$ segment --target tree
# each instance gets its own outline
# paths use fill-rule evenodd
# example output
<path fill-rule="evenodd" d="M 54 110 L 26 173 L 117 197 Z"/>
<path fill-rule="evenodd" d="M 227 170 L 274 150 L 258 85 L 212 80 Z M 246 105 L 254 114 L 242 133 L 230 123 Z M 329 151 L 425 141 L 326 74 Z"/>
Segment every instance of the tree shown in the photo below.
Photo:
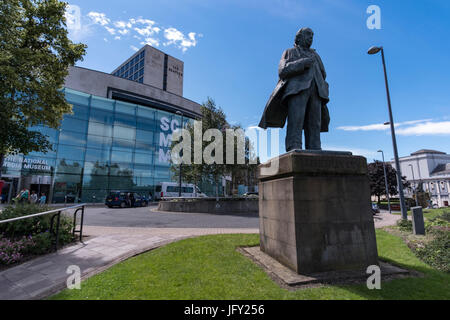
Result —
<path fill-rule="evenodd" d="M 217 107 L 213 99 L 209 98 L 206 102 L 201 105 L 202 116 L 202 124 L 201 137 L 195 135 L 195 129 L 193 124 L 189 124 L 186 128 L 191 138 L 191 151 L 190 164 L 183 164 L 181 167 L 183 180 L 197 185 L 201 182 L 209 179 L 216 184 L 216 196 L 218 196 L 218 186 L 220 179 L 228 174 L 240 174 L 249 170 L 256 171 L 257 164 L 249 164 L 252 157 L 250 150 L 251 145 L 249 139 L 243 136 L 244 142 L 244 153 L 245 163 L 238 164 L 238 137 L 234 135 L 233 164 L 227 163 L 227 147 L 226 130 L 230 129 L 234 131 L 242 129 L 240 126 L 230 126 L 226 119 L 226 115 L 220 107 Z M 223 159 L 223 164 L 213 163 L 207 163 L 204 158 L 200 165 L 195 163 L 194 155 L 194 138 L 201 139 L 202 153 L 209 154 L 209 150 L 211 150 L 211 157 Z M 222 140 L 221 147 L 212 150 L 211 146 L 214 142 L 220 144 L 219 137 L 211 136 L 208 142 L 207 138 L 208 134 L 205 135 L 209 129 L 217 129 L 220 134 Z M 171 170 L 175 176 L 179 176 L 180 165 L 172 162 L 171 166 Z M 174 149 L 174 147 L 180 143 L 180 141 L 173 141 L 171 147 L 171 153 Z M 216 154 L 216 152 L 222 152 L 222 154 Z"/>
<path fill-rule="evenodd" d="M 66 102 L 64 94 L 61 90 L 64 84 L 64 80 L 68 73 L 68 67 L 73 65 L 82 58 L 87 47 L 83 44 L 74 44 L 68 37 L 65 15 L 66 3 L 55 0 L 2 0 L 0 4 L 0 155 L 0 177 L 5 155 L 21 153 L 25 155 L 34 151 L 45 152 L 52 148 L 45 135 L 29 128 L 38 125 L 47 126 L 53 128 L 58 128 L 64 114 L 71 113 L 71 105 Z"/>
<path fill-rule="evenodd" d="M 380 203 L 380 199 L 382 195 L 386 195 L 385 179 L 384 175 L 383 162 L 379 161 L 374 161 L 376 162 L 368 164 L 368 172 L 371 191 L 371 195 L 378 197 L 378 203 Z M 385 163 L 388 186 L 389 195 L 394 195 L 398 194 L 397 187 L 397 173 L 395 169 L 389 163 Z M 405 176 L 403 176 L 402 179 L 403 187 L 406 188 L 410 185 Z"/>

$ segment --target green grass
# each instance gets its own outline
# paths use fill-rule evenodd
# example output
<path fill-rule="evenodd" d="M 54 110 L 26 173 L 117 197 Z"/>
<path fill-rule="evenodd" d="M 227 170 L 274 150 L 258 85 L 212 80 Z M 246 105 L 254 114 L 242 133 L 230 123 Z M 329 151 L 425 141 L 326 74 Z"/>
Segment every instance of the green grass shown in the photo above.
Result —
<path fill-rule="evenodd" d="M 264 299 L 431 299 L 450 299 L 450 275 L 435 270 L 417 259 L 401 239 L 382 230 L 377 230 L 377 241 L 380 258 L 407 268 L 416 270 L 424 274 L 424 277 L 398 279 L 382 283 L 381 290 L 368 290 L 365 284 L 340 286 L 328 286 L 292 291 L 282 289 L 268 277 L 262 269 L 236 251 L 236 247 L 259 245 L 259 235 L 215 235 L 183 240 L 135 257 L 116 265 L 104 272 L 82 282 L 81 290 L 65 290 L 50 299 L 166 299 L 170 300 L 189 299 L 233 299 L 247 299 L 251 300 Z"/>
<path fill-rule="evenodd" d="M 433 219 L 445 212 L 450 212 L 450 208 L 439 208 L 437 209 L 423 209 L 423 212 L 424 218 L 431 219 Z M 401 212 L 392 212 L 392 214 L 397 215 L 401 215 Z M 411 210 L 407 211 L 408 216 L 411 216 Z"/>

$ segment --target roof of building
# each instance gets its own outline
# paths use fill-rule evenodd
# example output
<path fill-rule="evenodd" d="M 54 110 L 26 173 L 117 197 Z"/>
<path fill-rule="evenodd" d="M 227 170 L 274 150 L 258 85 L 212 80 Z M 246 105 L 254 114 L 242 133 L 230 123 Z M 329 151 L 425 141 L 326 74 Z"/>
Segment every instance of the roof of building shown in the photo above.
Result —
<path fill-rule="evenodd" d="M 445 163 L 447 164 L 439 164 L 431 173 L 431 175 L 443 175 L 450 174 L 450 163 Z"/>
<path fill-rule="evenodd" d="M 422 149 L 413 153 L 411 153 L 411 156 L 423 154 L 441 154 L 445 155 L 447 153 L 443 152 L 434 150 L 426 149 Z"/>

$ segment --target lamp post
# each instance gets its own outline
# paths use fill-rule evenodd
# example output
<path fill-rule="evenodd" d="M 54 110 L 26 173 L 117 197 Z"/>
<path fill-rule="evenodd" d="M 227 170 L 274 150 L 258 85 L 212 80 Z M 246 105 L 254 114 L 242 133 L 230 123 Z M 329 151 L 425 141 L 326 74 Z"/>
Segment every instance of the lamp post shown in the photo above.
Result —
<path fill-rule="evenodd" d="M 390 95 L 387 75 L 386 66 L 383 47 L 379 47 L 373 46 L 368 50 L 368 54 L 372 55 L 376 54 L 381 51 L 382 60 L 384 73 L 388 104 L 391 133 L 393 145 L 397 176 L 397 180 L 399 192 L 401 212 L 402 214 L 402 219 L 407 220 L 407 211 L 405 203 L 401 171 L 395 135 L 394 122 L 392 112 Z"/>
<path fill-rule="evenodd" d="M 179 196 L 181 199 L 182 193 L 182 160 L 181 158 L 179 169 Z M 183 125 L 184 117 L 183 113 L 179 111 L 177 111 L 176 114 L 181 116 L 181 126 L 180 124 L 181 129 L 183 129 Z"/>
<path fill-rule="evenodd" d="M 377 152 L 381 152 L 382 154 L 383 165 L 384 173 L 385 182 L 386 194 L 388 202 L 388 205 L 389 213 L 392 214 L 390 202 L 390 199 L 388 185 L 386 169 L 385 165 L 384 152 L 382 150 L 378 150 Z"/>
<path fill-rule="evenodd" d="M 413 180 L 414 186 L 414 191 L 416 206 L 420 206 L 418 204 L 417 192 L 415 184 L 415 180 L 413 167 L 412 164 L 407 165 L 411 168 Z"/>

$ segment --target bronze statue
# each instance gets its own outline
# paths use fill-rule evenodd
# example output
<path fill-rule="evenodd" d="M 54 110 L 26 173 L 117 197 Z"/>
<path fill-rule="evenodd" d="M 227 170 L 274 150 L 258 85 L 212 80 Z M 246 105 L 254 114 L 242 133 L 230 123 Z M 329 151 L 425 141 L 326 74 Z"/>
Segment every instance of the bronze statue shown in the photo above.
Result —
<path fill-rule="evenodd" d="M 280 79 L 266 106 L 264 113 L 259 125 L 260 128 L 276 127 L 283 128 L 287 119 L 286 151 L 302 150 L 302 130 L 305 130 L 305 149 L 312 150 L 321 150 L 320 132 L 327 132 L 330 120 L 327 105 L 329 101 L 329 86 L 325 80 L 326 76 L 325 69 L 320 57 L 315 50 L 310 48 L 312 44 L 314 33 L 310 28 L 302 28 L 297 32 L 294 47 L 287 50 L 283 53 L 278 70 Z"/>

